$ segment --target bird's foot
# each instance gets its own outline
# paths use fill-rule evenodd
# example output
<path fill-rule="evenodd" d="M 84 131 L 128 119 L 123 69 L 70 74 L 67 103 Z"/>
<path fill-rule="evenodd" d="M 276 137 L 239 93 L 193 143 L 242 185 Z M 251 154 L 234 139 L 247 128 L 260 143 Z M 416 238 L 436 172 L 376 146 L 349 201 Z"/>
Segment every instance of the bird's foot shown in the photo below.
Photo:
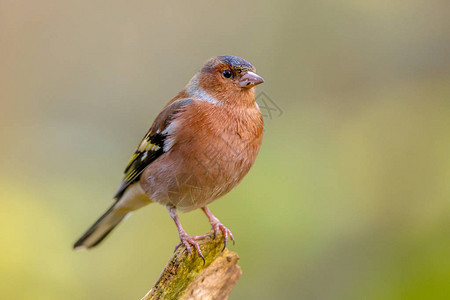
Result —
<path fill-rule="evenodd" d="M 235 243 L 235 241 L 232 232 L 226 227 L 221 223 L 218 221 L 216 222 L 214 222 L 211 224 L 214 231 L 214 239 L 220 233 L 218 232 L 222 232 L 224 236 L 224 246 L 222 251 L 226 248 L 228 240 L 229 237 L 233 242 L 233 246 Z"/>
<path fill-rule="evenodd" d="M 197 254 L 203 261 L 205 264 L 205 259 L 202 253 L 199 245 L 196 240 L 203 238 L 202 236 L 192 236 L 192 237 L 186 234 L 180 234 L 180 240 L 181 242 L 175 247 L 175 251 L 183 244 L 186 248 L 189 254 L 192 255 L 193 253 L 191 245 L 195 248 Z"/>

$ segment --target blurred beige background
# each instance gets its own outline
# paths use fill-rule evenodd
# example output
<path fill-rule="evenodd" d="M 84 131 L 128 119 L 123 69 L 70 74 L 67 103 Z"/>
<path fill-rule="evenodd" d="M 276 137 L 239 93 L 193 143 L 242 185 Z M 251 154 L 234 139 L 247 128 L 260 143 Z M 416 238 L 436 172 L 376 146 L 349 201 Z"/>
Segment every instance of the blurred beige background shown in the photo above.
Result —
<path fill-rule="evenodd" d="M 266 119 L 265 141 L 255 166 L 237 189 L 211 205 L 211 209 L 233 232 L 238 242 L 229 249 L 239 252 L 243 274 L 229 299 L 449 299 L 450 289 L 450 2 L 446 0 L 416 1 L 367 1 L 345 0 L 313 1 L 194 1 L 190 2 L 154 1 L 42 1 L 0 0 L 0 294 L 3 299 L 140 299 L 154 283 L 178 241 L 176 229 L 164 207 L 155 204 L 135 213 L 96 250 L 72 252 L 72 243 L 107 208 L 120 181 L 125 164 L 162 106 L 175 95 L 210 56 L 229 54 L 241 56 L 253 63 L 266 82 L 258 88 L 284 111 Z M 210 226 L 200 211 L 180 216 L 190 234 L 204 234 Z"/>

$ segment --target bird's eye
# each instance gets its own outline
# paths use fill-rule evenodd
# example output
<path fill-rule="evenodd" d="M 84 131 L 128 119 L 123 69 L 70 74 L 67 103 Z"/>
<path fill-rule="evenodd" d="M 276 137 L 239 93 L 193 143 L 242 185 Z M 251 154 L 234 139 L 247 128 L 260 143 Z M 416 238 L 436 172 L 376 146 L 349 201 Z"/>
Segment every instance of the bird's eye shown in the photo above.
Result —
<path fill-rule="evenodd" d="M 232 76 L 232 72 L 230 70 L 226 70 L 222 72 L 222 75 L 226 78 L 231 78 Z"/>

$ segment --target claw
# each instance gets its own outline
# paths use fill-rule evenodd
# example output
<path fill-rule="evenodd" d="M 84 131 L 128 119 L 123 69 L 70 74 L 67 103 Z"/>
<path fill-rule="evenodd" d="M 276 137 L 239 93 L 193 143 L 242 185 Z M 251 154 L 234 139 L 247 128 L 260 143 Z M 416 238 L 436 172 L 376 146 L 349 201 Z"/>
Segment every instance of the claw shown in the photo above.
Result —
<path fill-rule="evenodd" d="M 222 232 L 224 236 L 224 246 L 222 250 L 222 251 L 225 250 L 226 246 L 227 246 L 228 238 L 230 238 L 233 242 L 233 246 L 235 243 L 235 241 L 233 235 L 229 229 L 225 227 L 222 223 L 218 222 L 218 223 L 213 224 L 214 236 L 215 238 L 217 236 L 219 232 Z"/>
<path fill-rule="evenodd" d="M 201 258 L 202 258 L 204 265 L 206 261 L 202 253 L 199 244 L 195 241 L 203 237 L 199 236 L 195 236 L 191 237 L 186 235 L 187 236 L 182 235 L 184 236 L 180 236 L 180 238 L 181 242 L 175 247 L 175 251 L 183 244 L 186 248 L 190 256 L 191 255 L 193 254 L 192 250 L 191 245 L 195 248 L 197 255 Z"/>
<path fill-rule="evenodd" d="M 230 230 L 223 225 L 211 212 L 206 206 L 201 208 L 209 220 L 213 230 L 214 230 L 214 238 L 216 238 L 218 233 L 221 231 L 223 233 L 224 237 L 224 246 L 222 250 L 222 252 L 226 248 L 228 240 L 228 236 L 233 242 L 233 246 L 235 243 L 235 241 L 233 236 Z"/>

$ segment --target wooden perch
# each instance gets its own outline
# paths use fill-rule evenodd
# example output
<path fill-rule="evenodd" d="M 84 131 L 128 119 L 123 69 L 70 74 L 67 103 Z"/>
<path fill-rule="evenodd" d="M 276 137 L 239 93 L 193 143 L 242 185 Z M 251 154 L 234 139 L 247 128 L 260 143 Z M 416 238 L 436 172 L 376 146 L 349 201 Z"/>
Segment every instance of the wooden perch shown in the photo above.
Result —
<path fill-rule="evenodd" d="M 195 254 L 190 256 L 184 246 L 179 247 L 176 251 L 153 287 L 141 300 L 168 299 L 181 299 L 185 300 L 210 299 L 227 299 L 231 290 L 239 278 L 242 272 L 240 268 L 237 264 L 239 258 L 237 254 L 226 249 L 222 251 L 224 243 L 223 234 L 214 238 L 214 233 L 212 232 L 198 242 L 205 259 L 205 264 L 202 259 Z"/>

